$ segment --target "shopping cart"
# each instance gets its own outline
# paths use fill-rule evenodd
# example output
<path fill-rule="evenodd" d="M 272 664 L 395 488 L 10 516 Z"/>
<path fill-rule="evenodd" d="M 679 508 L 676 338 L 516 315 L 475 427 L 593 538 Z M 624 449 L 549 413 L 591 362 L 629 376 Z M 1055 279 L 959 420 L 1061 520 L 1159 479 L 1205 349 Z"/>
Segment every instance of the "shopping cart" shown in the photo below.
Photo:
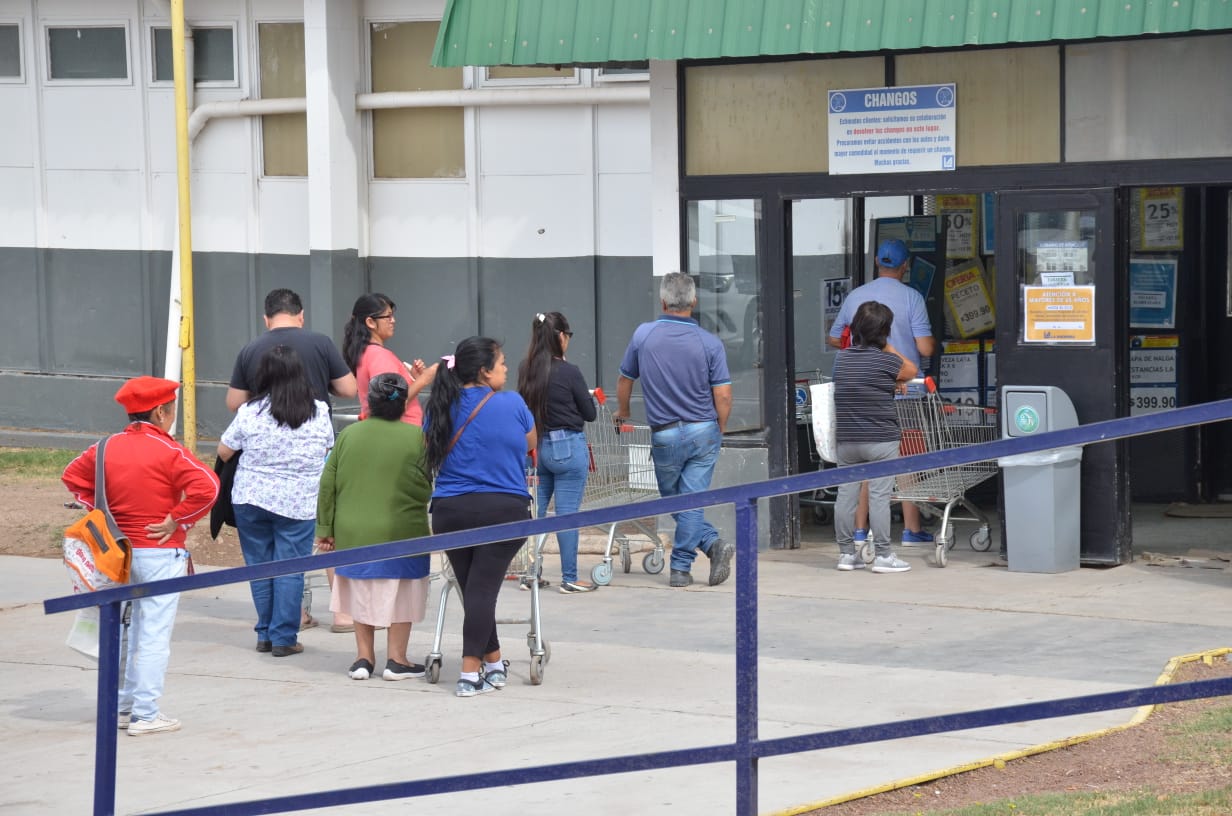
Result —
<path fill-rule="evenodd" d="M 926 514 L 936 516 L 940 507 L 941 523 L 934 535 L 937 567 L 945 567 L 947 551 L 954 546 L 954 521 L 974 521 L 980 526 L 968 537 L 971 549 L 982 552 L 989 549 L 991 542 L 988 518 L 965 495 L 969 490 L 997 474 L 996 460 L 978 462 L 896 476 L 893 500 L 916 503 Z M 996 440 L 998 432 L 996 409 L 944 403 L 932 378 L 910 382 L 907 394 L 895 398 L 895 406 L 902 431 L 901 454 L 905 456 L 950 449 Z M 860 551 L 866 562 L 873 558 L 871 542 Z M 961 507 L 968 515 L 954 515 L 955 507 Z"/>
<path fill-rule="evenodd" d="M 541 563 L 542 549 L 547 536 L 541 536 L 529 541 L 517 552 L 505 578 L 522 580 L 522 587 L 530 591 L 530 613 L 528 618 L 497 618 L 497 625 L 530 625 L 525 638 L 530 655 L 529 679 L 532 685 L 542 684 L 546 667 L 551 658 L 551 645 L 543 636 L 540 607 L 540 585 L 536 564 Z M 456 593 L 461 599 L 461 591 L 447 557 L 441 555 L 442 564 L 438 576 L 443 580 L 438 607 L 436 626 L 432 649 L 425 659 L 426 677 L 429 683 L 438 683 L 443 659 L 442 645 L 449 595 Z"/>
<path fill-rule="evenodd" d="M 585 431 L 592 458 L 592 466 L 583 493 L 582 510 L 624 505 L 659 497 L 658 485 L 651 456 L 651 432 L 649 427 L 615 421 L 600 391 L 596 393 L 597 416 L 595 421 L 587 424 Z M 606 587 L 613 577 L 613 549 L 618 546 L 623 572 L 630 573 L 632 568 L 631 545 L 633 540 L 626 531 L 629 526 L 649 540 L 653 549 L 642 558 L 642 568 L 648 574 L 659 574 L 666 564 L 664 545 L 653 526 L 658 523 L 652 519 L 633 519 L 608 525 L 603 561 L 592 568 L 591 577 L 595 584 Z"/>
<path fill-rule="evenodd" d="M 807 448 L 808 461 L 814 465 L 816 470 L 822 470 L 832 466 L 819 453 L 812 427 L 812 405 L 811 386 L 830 380 L 817 370 L 797 372 L 795 380 L 795 411 L 797 427 L 802 426 L 807 430 L 797 435 L 800 443 Z M 828 524 L 832 519 L 837 491 L 836 487 L 826 487 L 800 494 L 799 501 L 800 507 L 811 507 L 816 524 Z"/>

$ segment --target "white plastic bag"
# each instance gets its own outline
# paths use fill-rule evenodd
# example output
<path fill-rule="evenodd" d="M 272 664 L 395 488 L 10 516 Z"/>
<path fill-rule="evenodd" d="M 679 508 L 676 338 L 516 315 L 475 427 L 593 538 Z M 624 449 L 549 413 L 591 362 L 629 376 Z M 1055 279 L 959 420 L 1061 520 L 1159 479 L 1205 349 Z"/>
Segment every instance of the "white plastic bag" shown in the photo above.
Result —
<path fill-rule="evenodd" d="M 88 607 L 77 612 L 75 620 L 66 640 L 66 646 L 94 660 L 99 660 L 99 611 L 97 607 Z"/>
<path fill-rule="evenodd" d="M 815 445 L 821 458 L 828 462 L 837 463 L 834 397 L 834 382 L 827 382 L 810 384 L 810 392 L 813 436 Z"/>

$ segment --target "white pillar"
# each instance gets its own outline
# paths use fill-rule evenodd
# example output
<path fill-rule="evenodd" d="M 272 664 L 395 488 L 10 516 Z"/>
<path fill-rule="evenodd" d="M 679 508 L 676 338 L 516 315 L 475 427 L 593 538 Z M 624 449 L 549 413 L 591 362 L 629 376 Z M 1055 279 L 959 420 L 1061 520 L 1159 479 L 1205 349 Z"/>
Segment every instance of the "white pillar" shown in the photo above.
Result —
<path fill-rule="evenodd" d="M 304 0 L 305 63 L 307 114 L 310 280 L 307 309 L 309 321 L 313 329 L 332 335 L 340 331 L 333 318 L 335 292 L 352 292 L 363 285 L 359 260 L 361 196 L 362 138 L 355 98 L 360 88 L 359 52 L 360 16 L 357 0 Z M 350 302 L 337 306 L 349 308 Z"/>
<path fill-rule="evenodd" d="M 681 271 L 680 250 L 681 231 L 679 199 L 679 174 L 677 98 L 677 62 L 651 60 L 650 65 L 650 93 L 652 229 L 652 251 L 653 273 L 657 278 L 673 271 Z"/>

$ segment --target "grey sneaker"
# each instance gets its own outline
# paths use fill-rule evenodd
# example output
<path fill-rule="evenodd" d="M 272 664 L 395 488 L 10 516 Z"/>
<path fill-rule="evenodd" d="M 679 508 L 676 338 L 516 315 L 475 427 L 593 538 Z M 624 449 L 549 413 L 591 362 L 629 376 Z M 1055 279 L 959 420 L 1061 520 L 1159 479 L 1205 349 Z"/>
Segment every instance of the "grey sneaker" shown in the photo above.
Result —
<path fill-rule="evenodd" d="M 455 690 L 456 697 L 471 697 L 492 692 L 498 690 L 485 676 L 481 675 L 477 681 L 472 681 L 461 678 L 458 679 Z"/>
<path fill-rule="evenodd" d="M 131 722 L 131 714 L 128 712 L 118 712 L 118 730 L 127 730 Z"/>
<path fill-rule="evenodd" d="M 865 563 L 857 554 L 851 553 L 840 554 L 836 568 L 838 571 L 852 571 L 865 568 Z"/>
<path fill-rule="evenodd" d="M 688 572 L 672 569 L 670 574 L 669 585 L 675 588 L 687 587 L 693 583 L 692 575 Z"/>
<path fill-rule="evenodd" d="M 889 555 L 876 557 L 873 563 L 872 572 L 877 573 L 897 573 L 909 571 L 911 567 L 908 563 L 898 558 L 892 551 Z"/>
<path fill-rule="evenodd" d="M 734 552 L 734 545 L 720 538 L 713 542 L 709 551 L 710 567 L 708 582 L 708 586 L 716 586 L 726 581 L 731 573 L 731 563 Z"/>
<path fill-rule="evenodd" d="M 484 676 L 488 682 L 494 687 L 498 689 L 504 688 L 507 684 L 507 671 L 509 664 L 509 660 L 502 660 L 502 669 L 494 670 L 485 672 Z"/>
<path fill-rule="evenodd" d="M 181 727 L 179 721 L 159 714 L 152 720 L 131 720 L 126 733 L 130 736 L 139 736 L 156 733 L 178 731 Z"/>

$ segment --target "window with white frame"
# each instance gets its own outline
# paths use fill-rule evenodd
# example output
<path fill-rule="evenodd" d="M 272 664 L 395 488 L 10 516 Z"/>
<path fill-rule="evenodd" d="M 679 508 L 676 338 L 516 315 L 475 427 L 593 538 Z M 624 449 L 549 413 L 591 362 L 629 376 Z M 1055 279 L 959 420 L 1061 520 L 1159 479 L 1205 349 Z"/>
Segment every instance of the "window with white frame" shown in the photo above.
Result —
<path fill-rule="evenodd" d="M 463 107 L 417 108 L 372 111 L 373 178 L 465 178 L 465 141 Z M 404 91 L 459 90 L 463 88 L 463 68 L 434 68 L 430 64 L 439 26 L 439 21 L 417 22 L 378 22 L 370 25 L 371 88 L 373 92 Z"/>
<path fill-rule="evenodd" d="M 48 77 L 50 81 L 127 81 L 130 77 L 126 25 L 90 25 L 46 27 L 48 60 Z"/>
<path fill-rule="evenodd" d="M 199 86 L 234 87 L 237 83 L 235 28 L 229 25 L 202 25 L 192 27 L 194 85 Z M 174 82 L 172 34 L 170 27 L 151 27 L 152 72 L 154 82 Z"/>
<path fill-rule="evenodd" d="M 576 85 L 580 83 L 580 70 L 572 66 L 491 66 L 481 70 L 481 85 L 489 87 L 510 86 L 559 85 Z"/>
<path fill-rule="evenodd" d="M 633 82 L 649 80 L 649 61 L 643 61 L 617 66 L 606 66 L 595 69 L 595 80 L 599 82 Z"/>
<path fill-rule="evenodd" d="M 0 82 L 16 80 L 20 81 L 24 78 L 21 48 L 21 30 L 18 24 L 0 22 Z"/>
<path fill-rule="evenodd" d="M 306 82 L 304 26 L 302 22 L 263 22 L 257 24 L 260 93 L 262 98 L 301 98 L 306 96 Z M 306 113 L 262 115 L 263 173 L 267 176 L 307 177 L 308 159 Z"/>

